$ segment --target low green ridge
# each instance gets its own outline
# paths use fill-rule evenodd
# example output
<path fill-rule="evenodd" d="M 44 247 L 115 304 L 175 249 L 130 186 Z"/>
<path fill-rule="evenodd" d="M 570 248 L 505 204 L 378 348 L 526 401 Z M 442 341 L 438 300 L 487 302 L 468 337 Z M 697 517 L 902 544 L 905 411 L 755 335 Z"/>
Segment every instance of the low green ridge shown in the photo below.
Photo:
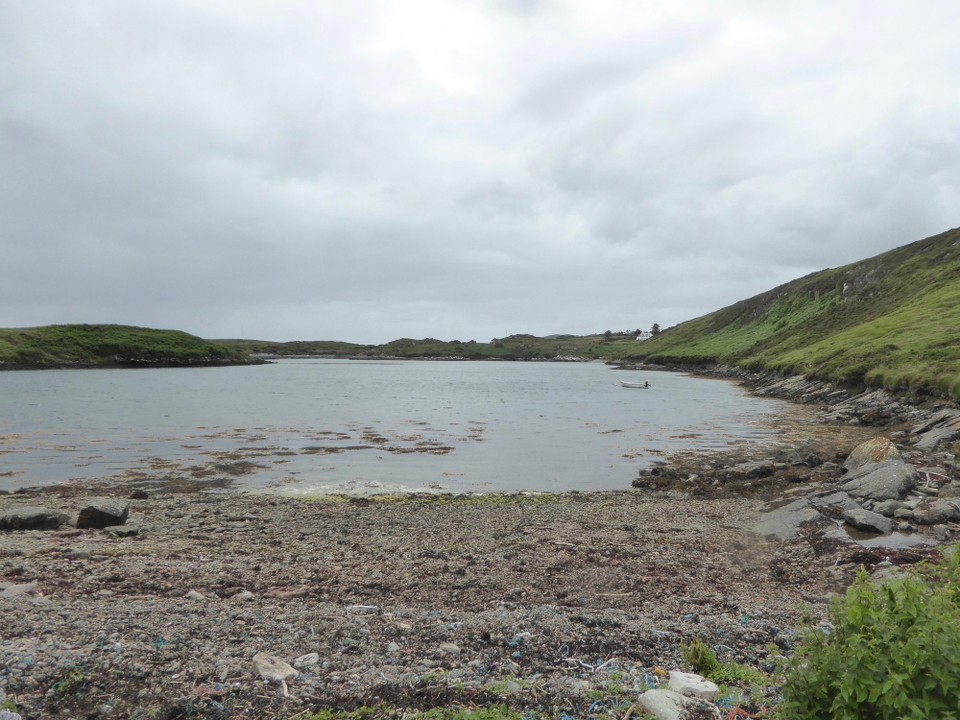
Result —
<path fill-rule="evenodd" d="M 253 354 L 283 357 L 304 356 L 364 358 L 395 358 L 418 359 L 426 358 L 479 360 L 488 359 L 516 360 L 611 359 L 621 356 L 635 345 L 634 332 L 582 336 L 564 335 L 541 337 L 525 334 L 518 334 L 485 342 L 452 340 L 444 341 L 432 338 L 420 339 L 401 338 L 381 345 L 364 345 L 332 341 L 311 341 L 277 342 L 231 339 L 216 341 L 222 344 Z"/>
<path fill-rule="evenodd" d="M 622 357 L 654 363 L 689 365 L 722 363 L 755 370 L 771 370 L 853 385 L 960 399 L 960 229 L 954 229 L 857 263 L 814 273 L 723 309 L 663 331 L 657 336 L 631 349 Z"/>
<path fill-rule="evenodd" d="M 0 329 L 0 368 L 110 367 L 187 366 L 242 364 L 249 362 L 247 354 L 240 349 L 227 347 L 180 331 L 152 329 L 118 325 L 71 324 L 26 328 Z"/>

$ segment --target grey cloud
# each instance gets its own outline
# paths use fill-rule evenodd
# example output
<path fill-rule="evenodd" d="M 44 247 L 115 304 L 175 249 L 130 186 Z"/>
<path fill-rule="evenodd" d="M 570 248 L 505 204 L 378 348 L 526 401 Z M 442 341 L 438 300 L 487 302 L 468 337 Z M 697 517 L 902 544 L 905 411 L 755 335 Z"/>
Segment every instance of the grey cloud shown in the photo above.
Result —
<path fill-rule="evenodd" d="M 484 339 L 513 332 L 580 332 L 674 324 L 823 267 L 856 260 L 957 225 L 954 207 L 960 184 L 955 75 L 960 59 L 952 38 L 958 11 L 948 7 L 907 9 L 893 3 L 755 7 L 750 3 L 649 7 L 522 0 L 437 6 L 434 17 L 418 17 L 407 3 L 363 2 L 345 4 L 144 2 L 90 1 L 0 4 L 0 327 L 72 321 L 143 323 L 217 336 L 332 337 L 373 342 L 403 335 Z"/>

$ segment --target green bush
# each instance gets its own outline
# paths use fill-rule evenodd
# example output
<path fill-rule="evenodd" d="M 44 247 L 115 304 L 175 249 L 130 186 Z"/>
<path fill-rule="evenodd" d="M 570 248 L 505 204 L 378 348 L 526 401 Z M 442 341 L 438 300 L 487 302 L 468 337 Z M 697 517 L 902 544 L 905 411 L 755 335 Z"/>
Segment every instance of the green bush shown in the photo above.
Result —
<path fill-rule="evenodd" d="M 817 629 L 810 631 L 795 656 L 784 686 L 780 715 L 791 720 L 810 720 L 828 718 L 839 720 L 960 720 L 960 550 L 956 547 L 944 553 L 939 562 L 918 566 L 905 577 L 880 584 L 870 581 L 864 570 L 842 600 L 834 604 L 831 613 L 833 629 L 827 634 Z"/>
<path fill-rule="evenodd" d="M 684 643 L 680 642 L 680 649 L 681 655 L 686 664 L 695 672 L 707 677 L 711 676 L 713 672 L 717 670 L 719 666 L 718 658 L 714 650 L 699 637 L 697 637 L 688 645 Z"/>

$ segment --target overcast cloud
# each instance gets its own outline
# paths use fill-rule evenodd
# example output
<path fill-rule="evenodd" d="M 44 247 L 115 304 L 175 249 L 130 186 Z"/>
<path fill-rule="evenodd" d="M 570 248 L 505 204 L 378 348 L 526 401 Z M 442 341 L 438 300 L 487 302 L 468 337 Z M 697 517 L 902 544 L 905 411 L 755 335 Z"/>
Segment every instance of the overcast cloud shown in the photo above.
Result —
<path fill-rule="evenodd" d="M 383 341 L 405 336 L 486 340 L 515 332 L 580 334 L 679 323 L 819 269 L 859 260 L 960 224 L 960 2 L 848 2 L 469 0 L 324 1 L 290 0 L 0 0 L 0 327 L 104 321 L 181 329 L 206 337 Z"/>

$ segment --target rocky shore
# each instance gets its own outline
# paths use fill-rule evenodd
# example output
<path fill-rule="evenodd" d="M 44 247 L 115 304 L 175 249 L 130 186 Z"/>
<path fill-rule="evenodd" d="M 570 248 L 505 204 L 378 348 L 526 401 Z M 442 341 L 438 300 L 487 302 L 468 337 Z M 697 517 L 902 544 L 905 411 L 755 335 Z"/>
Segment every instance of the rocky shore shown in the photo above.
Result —
<path fill-rule="evenodd" d="M 637 477 L 634 488 L 620 492 L 550 495 L 422 496 L 310 500 L 251 494 L 154 492 L 96 500 L 88 487 L 72 486 L 0 495 L 0 683 L 11 711 L 25 719 L 54 718 L 304 717 L 321 708 L 503 704 L 557 716 L 622 716 L 643 691 L 683 664 L 680 645 L 700 638 L 727 659 L 770 671 L 790 655 L 803 613 L 822 620 L 832 596 L 844 589 L 860 566 L 885 574 L 935 553 L 937 546 L 958 536 L 955 410 L 897 405 L 888 413 L 865 417 L 887 401 L 873 394 L 821 397 L 825 434 L 758 457 L 747 449 L 728 457 L 679 457 Z M 842 426 L 862 429 L 856 453 L 850 435 L 830 432 Z M 863 512 L 884 518 L 890 527 L 865 525 Z M 764 688 L 752 688 L 754 706 L 765 703 Z"/>

